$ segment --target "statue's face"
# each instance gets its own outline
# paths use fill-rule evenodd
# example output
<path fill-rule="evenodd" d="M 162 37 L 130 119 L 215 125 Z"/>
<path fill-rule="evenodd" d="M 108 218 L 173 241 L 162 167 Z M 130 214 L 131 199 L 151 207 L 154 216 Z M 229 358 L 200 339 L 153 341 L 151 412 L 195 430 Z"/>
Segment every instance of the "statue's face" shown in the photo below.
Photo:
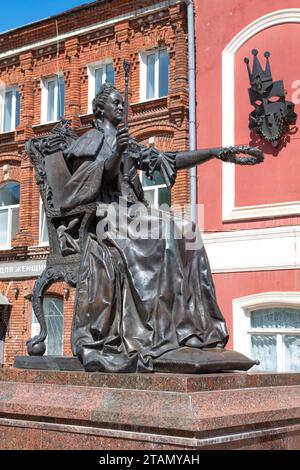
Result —
<path fill-rule="evenodd" d="M 104 106 L 104 117 L 117 126 L 123 119 L 124 107 L 124 103 L 123 99 L 121 95 L 118 91 L 112 91 L 108 98 L 107 98 L 106 102 Z"/>

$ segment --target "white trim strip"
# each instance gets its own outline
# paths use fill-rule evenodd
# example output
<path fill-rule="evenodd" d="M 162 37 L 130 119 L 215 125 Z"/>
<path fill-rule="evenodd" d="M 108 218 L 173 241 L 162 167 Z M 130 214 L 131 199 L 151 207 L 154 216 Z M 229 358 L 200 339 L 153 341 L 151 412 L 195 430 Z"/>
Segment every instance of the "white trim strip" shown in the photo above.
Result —
<path fill-rule="evenodd" d="M 241 272 L 258 271 L 281 270 L 300 269 L 300 226 L 286 226 L 267 229 L 261 229 L 245 231 L 217 233 L 213 234 L 204 234 L 203 239 L 210 262 L 212 273 Z"/>
<path fill-rule="evenodd" d="M 88 32 L 99 29 L 106 28 L 115 24 L 122 21 L 129 20 L 150 14 L 154 13 L 163 9 L 169 8 L 171 6 L 182 3 L 185 0 L 165 0 L 161 2 L 154 5 L 136 10 L 132 12 L 120 15 L 112 19 L 100 22 L 90 26 L 82 28 L 77 29 L 64 34 L 59 35 L 56 37 L 49 38 L 45 40 L 33 43 L 19 48 L 4 52 L 0 54 L 0 60 L 11 56 L 19 54 L 23 52 L 41 47 L 76 36 L 85 34 Z"/>

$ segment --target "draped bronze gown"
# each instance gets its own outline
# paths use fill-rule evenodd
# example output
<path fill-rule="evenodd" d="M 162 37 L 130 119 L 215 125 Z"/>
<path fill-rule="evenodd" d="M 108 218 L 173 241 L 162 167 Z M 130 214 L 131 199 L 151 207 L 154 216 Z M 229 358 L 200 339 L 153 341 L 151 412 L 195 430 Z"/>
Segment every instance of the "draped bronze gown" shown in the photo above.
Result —
<path fill-rule="evenodd" d="M 130 172 L 130 183 L 124 190 L 122 170 L 113 181 L 105 177 L 105 161 L 112 153 L 114 144 L 105 133 L 99 121 L 96 126 L 81 137 L 65 152 L 68 164 L 73 174 L 64 191 L 64 204 L 62 209 L 71 209 L 79 205 L 97 202 L 94 224 L 83 244 L 72 333 L 72 352 L 79 357 L 86 370 L 113 372 L 142 372 L 155 371 L 155 360 L 172 351 L 180 352 L 189 338 L 197 337 L 203 348 L 224 347 L 229 339 L 224 319 L 217 304 L 213 282 L 207 257 L 202 243 L 197 249 L 187 250 L 187 244 L 196 236 L 200 238 L 199 230 L 190 222 L 184 222 L 188 239 L 174 236 L 183 220 L 170 212 L 147 208 L 138 173 L 139 168 L 151 176 L 156 170 L 160 172 L 169 188 L 174 182 L 176 177 L 175 163 L 176 153 L 160 153 L 154 149 L 147 149 L 131 141 Z M 128 238 L 119 237 L 120 228 L 118 220 L 111 220 L 105 238 L 98 235 L 104 217 L 109 218 L 109 207 L 115 207 L 125 190 L 128 201 Z M 160 238 L 139 239 L 130 236 L 130 223 L 136 217 L 139 204 L 144 206 L 142 218 L 159 228 Z"/>

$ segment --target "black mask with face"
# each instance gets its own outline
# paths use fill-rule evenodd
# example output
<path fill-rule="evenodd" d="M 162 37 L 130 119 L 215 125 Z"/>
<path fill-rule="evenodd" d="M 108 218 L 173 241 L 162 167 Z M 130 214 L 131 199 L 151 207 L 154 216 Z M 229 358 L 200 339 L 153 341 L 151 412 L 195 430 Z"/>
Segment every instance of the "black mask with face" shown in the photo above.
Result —
<path fill-rule="evenodd" d="M 283 81 L 281 80 L 273 82 L 269 60 L 270 53 L 265 51 L 266 65 L 265 71 L 263 70 L 257 56 L 259 51 L 253 49 L 252 53 L 254 57 L 253 62 L 253 68 L 251 73 L 249 62 L 249 58 L 243 59 L 247 65 L 250 84 L 249 93 L 250 101 L 255 109 L 249 114 L 249 127 L 254 133 L 272 143 L 273 147 L 277 148 L 280 138 L 289 131 L 289 126 L 296 124 L 297 115 L 294 111 L 294 103 L 285 100 L 285 93 Z"/>

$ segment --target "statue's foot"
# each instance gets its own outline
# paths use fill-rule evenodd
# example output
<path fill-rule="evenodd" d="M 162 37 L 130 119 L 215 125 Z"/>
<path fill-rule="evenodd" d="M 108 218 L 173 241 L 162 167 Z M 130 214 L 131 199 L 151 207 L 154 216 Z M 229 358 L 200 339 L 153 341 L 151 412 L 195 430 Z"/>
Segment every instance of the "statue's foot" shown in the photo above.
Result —
<path fill-rule="evenodd" d="M 197 336 L 192 336 L 186 341 L 185 346 L 190 347 L 201 349 L 203 346 L 202 342 L 201 342 Z"/>

